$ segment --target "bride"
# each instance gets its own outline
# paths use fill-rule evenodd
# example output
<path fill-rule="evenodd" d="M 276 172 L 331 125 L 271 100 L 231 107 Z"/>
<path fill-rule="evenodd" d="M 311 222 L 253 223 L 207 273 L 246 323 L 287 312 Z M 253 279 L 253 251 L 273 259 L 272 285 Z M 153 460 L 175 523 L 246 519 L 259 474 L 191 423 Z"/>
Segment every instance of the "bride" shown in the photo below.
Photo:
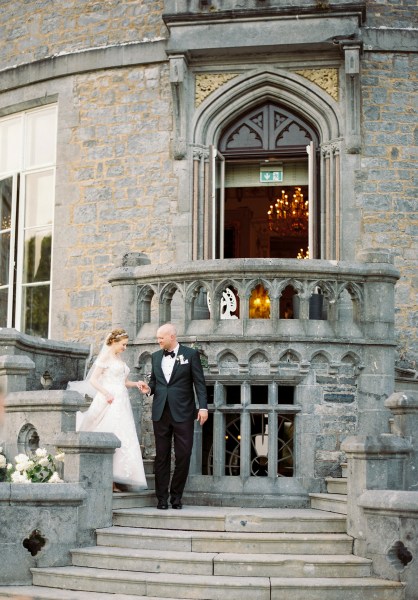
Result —
<path fill-rule="evenodd" d="M 81 431 L 112 432 L 118 437 L 121 443 L 121 447 L 115 450 L 113 461 L 113 491 L 121 491 L 117 484 L 122 484 L 132 491 L 148 489 L 130 401 L 127 388 L 137 387 L 139 389 L 143 381 L 135 382 L 128 380 L 129 368 L 122 360 L 120 355 L 126 348 L 128 341 L 128 335 L 124 329 L 115 329 L 107 335 L 104 345 L 93 366 L 91 373 L 86 382 L 69 382 L 68 388 L 83 393 L 91 386 L 95 389 L 94 398 L 88 410 L 84 413 L 78 412 L 76 430 Z"/>

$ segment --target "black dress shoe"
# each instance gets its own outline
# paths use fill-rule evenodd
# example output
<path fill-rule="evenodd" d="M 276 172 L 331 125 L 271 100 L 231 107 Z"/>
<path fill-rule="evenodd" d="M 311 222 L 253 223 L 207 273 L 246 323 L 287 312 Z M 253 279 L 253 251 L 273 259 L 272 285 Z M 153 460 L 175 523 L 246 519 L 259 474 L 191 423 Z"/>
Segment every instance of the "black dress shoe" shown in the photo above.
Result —
<path fill-rule="evenodd" d="M 176 502 L 178 503 L 173 503 L 172 506 L 173 509 L 182 509 L 182 503 L 180 502 Z"/>
<path fill-rule="evenodd" d="M 158 501 L 157 508 L 158 509 L 163 510 L 167 510 L 168 508 L 168 506 L 167 502 L 163 501 Z"/>

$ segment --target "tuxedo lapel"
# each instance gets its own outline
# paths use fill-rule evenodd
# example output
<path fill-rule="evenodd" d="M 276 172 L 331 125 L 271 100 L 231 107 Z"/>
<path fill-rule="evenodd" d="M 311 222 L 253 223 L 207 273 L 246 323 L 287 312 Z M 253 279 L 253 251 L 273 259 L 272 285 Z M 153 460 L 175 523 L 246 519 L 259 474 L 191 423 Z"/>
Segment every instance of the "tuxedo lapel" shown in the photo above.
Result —
<path fill-rule="evenodd" d="M 163 354 L 163 350 L 160 350 L 156 352 L 155 359 L 155 363 L 154 367 L 156 371 L 156 375 L 157 375 L 164 378 L 162 379 L 165 379 L 161 364 L 162 362 Z"/>
<path fill-rule="evenodd" d="M 179 347 L 175 362 L 171 376 L 170 381 L 172 381 L 180 365 L 180 356 L 186 357 L 185 356 L 185 350 L 187 350 L 187 347 L 182 347 L 184 346 L 179 345 Z"/>

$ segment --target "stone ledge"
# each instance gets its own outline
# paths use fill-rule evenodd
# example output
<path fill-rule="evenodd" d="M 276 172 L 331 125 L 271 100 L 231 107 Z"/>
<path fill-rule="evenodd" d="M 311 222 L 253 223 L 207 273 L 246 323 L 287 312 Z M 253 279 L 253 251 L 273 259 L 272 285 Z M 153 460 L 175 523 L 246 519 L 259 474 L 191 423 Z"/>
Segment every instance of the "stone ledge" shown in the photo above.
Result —
<path fill-rule="evenodd" d="M 74 342 L 66 342 L 55 340 L 42 338 L 22 333 L 13 328 L 0 328 L 0 353 L 5 346 L 7 354 L 16 354 L 16 350 L 27 352 L 48 353 L 52 351 L 55 353 L 64 354 L 84 358 L 89 354 L 89 346 L 85 344 Z M 1 75 L 3 80 L 4 74 Z"/>
<path fill-rule="evenodd" d="M 22 411 L 31 412 L 72 411 L 73 412 L 87 406 L 86 402 L 78 392 L 63 390 L 43 390 L 39 391 L 33 391 L 11 392 L 6 396 L 5 406 L 8 413 L 17 412 L 21 413 Z"/>
<path fill-rule="evenodd" d="M 23 503 L 28 506 L 39 505 L 44 506 L 48 504 L 59 505 L 73 505 L 77 506 L 82 504 L 87 494 L 80 485 L 72 483 L 58 483 L 54 484 L 42 483 L 21 484 L 13 483 L 0 483 L 0 505 L 13 505 Z"/>
<path fill-rule="evenodd" d="M 45 81 L 103 69 L 119 68 L 144 64 L 163 62 L 168 61 L 165 52 L 165 40 L 158 40 L 154 42 L 142 42 L 98 48 L 50 57 L 45 59 L 3 70 L 1 76 L 0 92 L 10 90 Z"/>
<path fill-rule="evenodd" d="M 389 455 L 403 455 L 411 453 L 412 449 L 411 443 L 406 439 L 390 434 L 382 434 L 377 436 L 351 436 L 345 439 L 341 445 L 341 449 L 348 454 L 353 454 L 355 459 L 359 454 L 361 458 L 365 456 L 370 456 L 374 459 L 386 460 Z"/>
<path fill-rule="evenodd" d="M 67 454 L 90 453 L 109 454 L 113 454 L 115 449 L 120 447 L 121 443 L 115 434 L 107 432 L 91 432 L 83 431 L 81 432 L 71 432 L 58 434 L 54 439 L 55 445 Z"/>
<path fill-rule="evenodd" d="M 0 355 L 0 375 L 6 374 L 9 375 L 25 375 L 29 372 L 35 369 L 35 364 L 29 357 L 22 355 Z"/>
<path fill-rule="evenodd" d="M 366 511 L 390 513 L 397 517 L 404 516 L 418 519 L 418 492 L 391 490 L 368 490 L 359 497 L 358 504 Z"/>

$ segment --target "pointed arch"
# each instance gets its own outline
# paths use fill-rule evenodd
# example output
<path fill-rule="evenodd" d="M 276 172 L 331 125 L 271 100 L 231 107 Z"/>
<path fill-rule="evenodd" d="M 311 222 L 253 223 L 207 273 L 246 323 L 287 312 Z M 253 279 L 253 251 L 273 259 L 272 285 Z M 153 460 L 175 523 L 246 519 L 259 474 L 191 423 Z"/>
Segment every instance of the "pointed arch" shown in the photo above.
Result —
<path fill-rule="evenodd" d="M 270 67 L 266 69 L 257 69 L 232 79 L 207 98 L 195 113 L 192 126 L 193 132 L 193 143 L 205 146 L 217 143 L 222 131 L 236 120 L 237 114 L 247 112 L 262 102 L 268 100 L 278 103 L 293 112 L 297 109 L 300 114 L 309 115 L 311 122 L 317 130 L 322 143 L 339 138 L 341 134 L 343 121 L 337 104 L 328 94 L 312 84 L 302 76 L 280 69 Z"/>
<path fill-rule="evenodd" d="M 253 156 L 266 154 L 271 145 L 265 144 L 257 110 L 263 106 L 273 114 L 273 127 L 271 133 L 277 144 L 281 134 L 287 136 L 282 148 L 275 146 L 275 158 L 283 151 L 284 155 L 293 148 L 296 153 L 302 152 L 309 157 L 309 188 L 312 192 L 310 205 L 309 240 L 312 258 L 340 260 L 344 242 L 342 238 L 341 221 L 342 210 L 341 199 L 344 189 L 345 174 L 341 170 L 340 155 L 344 146 L 343 142 L 345 122 L 337 102 L 326 92 L 299 74 L 270 66 L 266 68 L 258 68 L 231 79 L 207 97 L 196 110 L 191 121 L 191 140 L 194 177 L 193 218 L 193 257 L 205 259 L 213 255 L 213 230 L 217 215 L 224 215 L 223 193 L 224 186 L 223 181 L 225 170 L 225 158 L 219 149 L 222 136 L 229 132 L 233 145 L 238 138 L 233 136 L 250 136 L 256 146 L 251 151 L 251 142 L 243 152 Z M 247 117 L 247 129 L 234 132 L 234 125 L 241 116 L 244 122 Z M 229 228 L 229 235 L 233 242 L 233 235 L 239 224 L 234 222 Z M 205 152 L 210 156 L 207 181 L 204 174 L 208 158 Z M 212 154 L 208 153 L 210 145 L 217 149 Z M 301 140 L 310 138 L 311 143 L 304 145 Z M 308 129 L 315 134 L 314 138 L 308 133 Z M 219 225 L 223 231 L 222 218 Z M 245 143 L 241 140 L 238 145 Z"/>

